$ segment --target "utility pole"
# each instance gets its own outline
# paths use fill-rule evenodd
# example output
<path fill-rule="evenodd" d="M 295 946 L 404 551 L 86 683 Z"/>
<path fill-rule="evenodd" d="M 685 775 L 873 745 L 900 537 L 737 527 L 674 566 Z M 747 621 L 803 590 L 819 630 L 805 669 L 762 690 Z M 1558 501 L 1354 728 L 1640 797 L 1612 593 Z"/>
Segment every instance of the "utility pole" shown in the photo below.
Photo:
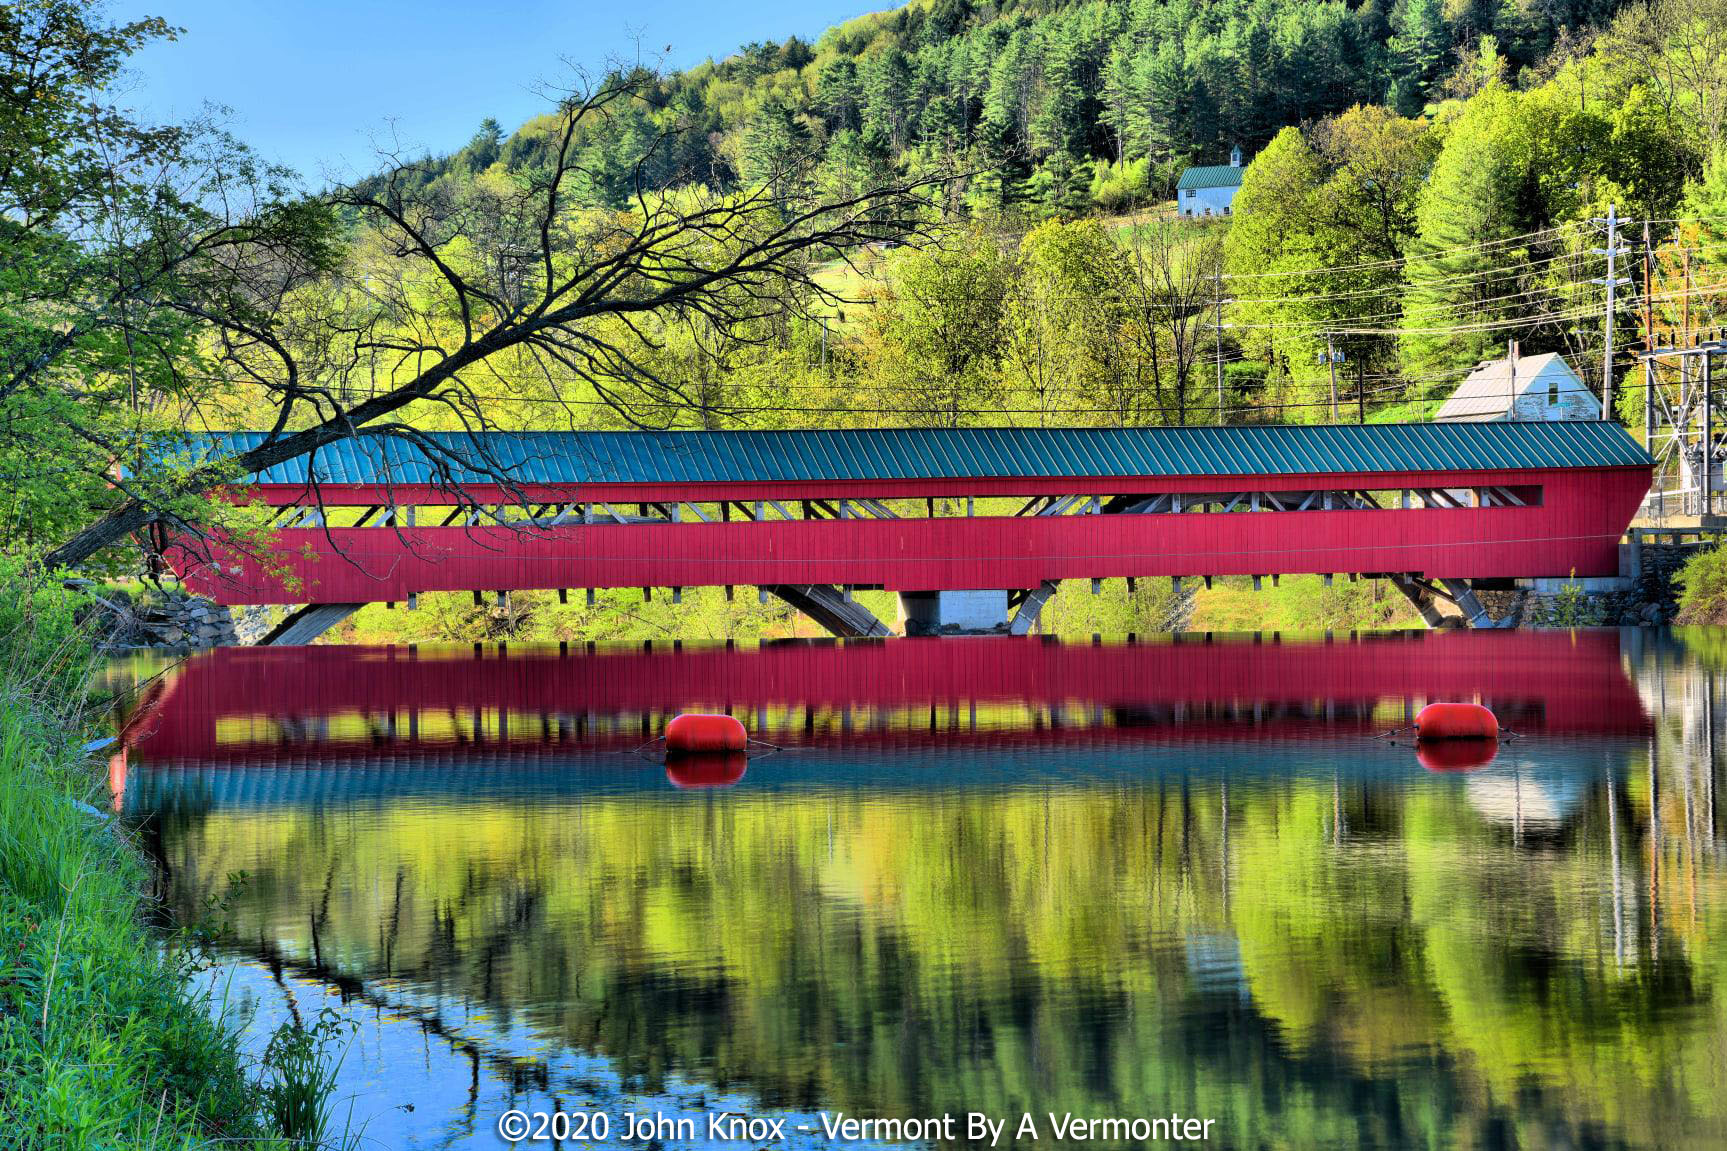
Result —
<path fill-rule="evenodd" d="M 1655 396 L 1656 368 L 1652 353 L 1655 347 L 1653 305 L 1653 278 L 1654 256 L 1650 226 L 1647 220 L 1643 222 L 1643 265 L 1644 277 L 1643 290 L 1644 312 L 1644 386 L 1645 394 L 1644 409 L 1645 447 L 1653 454 L 1655 446 L 1656 408 Z"/>
<path fill-rule="evenodd" d="M 1338 359 L 1334 344 L 1334 336 L 1329 331 L 1326 335 L 1327 349 L 1324 355 L 1330 374 L 1330 415 L 1332 424 L 1336 424 L 1338 420 L 1338 402 L 1336 372 L 1336 366 Z"/>
<path fill-rule="evenodd" d="M 1603 356 L 1602 411 L 1601 420 L 1612 419 L 1613 386 L 1614 321 L 1616 286 L 1630 282 L 1627 278 L 1617 278 L 1616 258 L 1623 252 L 1618 246 L 1618 225 L 1633 222 L 1628 218 L 1618 218 L 1615 204 L 1610 204 L 1607 216 L 1603 219 L 1597 218 L 1594 223 L 1604 223 L 1607 229 L 1607 248 L 1593 250 L 1595 254 L 1604 254 L 1607 258 L 1607 270 L 1605 279 L 1591 280 L 1605 285 L 1605 340 Z"/>
<path fill-rule="evenodd" d="M 1215 348 L 1217 403 L 1217 423 L 1221 426 L 1226 423 L 1225 414 L 1222 344 L 1224 325 L 1222 319 L 1223 295 L 1221 265 L 1214 272 L 1215 322 Z"/>
<path fill-rule="evenodd" d="M 1682 258 L 1682 334 L 1676 346 L 1683 348 L 1692 346 L 1693 334 L 1691 318 L 1691 256 L 1689 247 L 1684 244 L 1677 223 L 1675 229 L 1675 242 L 1679 245 Z M 1681 434 L 1681 443 L 1688 443 L 1691 424 L 1690 404 L 1694 401 L 1691 374 L 1691 356 L 1681 356 L 1680 408 L 1683 414 L 1684 424 Z M 1688 453 L 1680 452 L 1682 465 L 1688 467 Z"/>
<path fill-rule="evenodd" d="M 1702 470 L 1702 494 L 1701 513 L 1704 518 L 1713 514 L 1713 442 L 1712 349 L 1706 349 L 1703 354 L 1702 371 L 1702 440 L 1700 453 Z"/>

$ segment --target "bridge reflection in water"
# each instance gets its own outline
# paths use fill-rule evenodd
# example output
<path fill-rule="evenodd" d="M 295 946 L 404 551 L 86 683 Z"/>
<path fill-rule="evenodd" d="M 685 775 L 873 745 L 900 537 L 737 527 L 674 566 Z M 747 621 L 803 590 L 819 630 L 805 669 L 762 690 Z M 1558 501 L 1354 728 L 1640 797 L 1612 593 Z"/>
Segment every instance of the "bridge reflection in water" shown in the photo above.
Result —
<path fill-rule="evenodd" d="M 744 651 L 718 647 L 563 648 L 382 648 L 222 649 L 201 655 L 150 687 L 124 728 L 128 753 L 160 766 L 283 764 L 406 757 L 450 763 L 632 749 L 662 734 L 666 720 L 684 711 L 720 711 L 740 717 L 758 740 L 837 752 L 898 748 L 1256 740 L 1384 731 L 1405 725 L 1427 700 L 1476 699 L 1493 706 L 1503 725 L 1522 732 L 1638 734 L 1649 722 L 1622 663 L 1618 633 L 1501 633 L 1480 637 L 1411 631 L 1338 641 L 1259 636 L 1176 636 L 1145 643 L 1074 645 L 982 636 L 952 647 L 926 642 L 793 642 Z"/>
<path fill-rule="evenodd" d="M 1213 1115 L 1227 1145 L 1379 1146 L 1496 1144 L 1718 1146 L 1727 1135 L 1727 952 L 1713 673 L 1699 651 L 1640 633 L 1471 633 L 1312 642 L 1236 637 L 1097 646 L 984 639 L 645 651 L 322 649 L 215 652 L 158 683 L 130 718 L 115 776 L 175 916 L 194 917 L 219 900 L 234 930 L 227 954 L 267 999 L 273 971 L 291 988 L 340 991 L 370 1029 L 350 1068 L 383 1146 L 484 1145 L 503 1101 L 726 1096 L 759 1108 L 895 1116 L 965 1112 Z M 752 762 L 736 787 L 682 792 L 631 750 L 679 710 L 728 708 L 786 751 Z M 1437 698 L 1482 698 L 1526 736 L 1476 772 L 1435 775 L 1375 736 Z M 422 1039 L 473 1072 L 416 1096 L 401 1067 L 420 1066 Z"/>

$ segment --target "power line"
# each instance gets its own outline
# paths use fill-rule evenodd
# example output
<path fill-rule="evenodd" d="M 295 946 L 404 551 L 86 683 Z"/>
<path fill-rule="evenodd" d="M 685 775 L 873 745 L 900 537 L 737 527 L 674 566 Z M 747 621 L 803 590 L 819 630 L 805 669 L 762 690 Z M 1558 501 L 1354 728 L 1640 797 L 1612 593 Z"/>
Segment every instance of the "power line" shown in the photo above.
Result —
<path fill-rule="evenodd" d="M 1557 262 L 1589 259 L 1587 253 L 1564 253 L 1555 256 L 1448 276 L 1426 279 L 1413 283 L 1405 279 L 1389 281 L 1377 288 L 1361 288 L 1343 292 L 1314 294 L 1288 294 L 1272 297 L 1235 297 L 1238 303 L 1298 303 L 1302 304 L 1363 297 L 1375 297 L 1414 286 L 1426 287 L 1466 283 L 1475 280 L 1486 281 L 1525 273 L 1529 270 L 1545 267 Z M 1354 270 L 1345 264 L 1334 269 L 1340 274 Z"/>
<path fill-rule="evenodd" d="M 752 413 L 891 414 L 977 416 L 1016 415 L 1060 416 L 1072 413 L 1118 413 L 1123 405 L 1064 405 L 1054 408 L 960 407 L 893 407 L 846 405 L 826 405 L 818 407 L 715 405 L 711 410 L 722 415 Z M 1228 411 L 1240 412 L 1329 408 L 1330 399 L 1309 401 L 1228 404 Z M 561 400 L 545 397 L 498 397 L 477 396 L 473 399 L 491 399 L 503 402 L 602 407 L 610 409 L 614 406 L 602 400 Z M 1216 411 L 1215 404 L 1196 402 L 1188 405 L 1158 404 L 1130 404 L 1140 412 L 1185 413 L 1200 415 Z M 1380 395 L 1407 389 L 1403 382 L 1387 382 L 1383 386 L 1370 389 L 1369 394 Z M 1484 397 L 1514 399 L 1523 392 L 1511 387 L 1508 381 L 1505 391 L 1483 393 Z M 1644 384 L 1628 382 L 1620 386 L 1626 390 L 1640 390 Z M 1439 396 L 1421 402 L 1443 402 Z M 1435 377 L 1455 373 L 1434 373 Z M 1369 377 L 1387 381 L 1389 377 Z"/>
<path fill-rule="evenodd" d="M 1225 278 L 1244 279 L 1263 279 L 1286 278 L 1311 275 L 1333 274 L 1340 270 L 1369 270 L 1402 266 L 1412 261 L 1426 261 L 1446 258 L 1456 254 L 1475 253 L 1516 245 L 1532 239 L 1553 235 L 1577 225 L 1561 225 L 1491 241 L 1415 253 L 1387 259 L 1340 266 L 1243 273 L 1236 273 Z"/>

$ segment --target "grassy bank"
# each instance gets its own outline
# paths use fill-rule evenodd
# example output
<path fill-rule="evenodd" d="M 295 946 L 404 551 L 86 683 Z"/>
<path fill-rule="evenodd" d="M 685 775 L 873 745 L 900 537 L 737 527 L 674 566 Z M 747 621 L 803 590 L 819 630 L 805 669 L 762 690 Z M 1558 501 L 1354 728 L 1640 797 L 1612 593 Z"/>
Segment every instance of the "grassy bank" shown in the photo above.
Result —
<path fill-rule="evenodd" d="M 145 921 L 146 866 L 100 810 L 109 806 L 101 771 L 83 747 L 90 728 L 84 693 L 91 657 L 65 592 L 0 571 L 0 1084 L 0 1144 L 10 1148 L 185 1148 L 249 1142 L 259 1134 L 251 1092 L 233 1041 L 186 992 L 190 958 L 150 937 Z"/>

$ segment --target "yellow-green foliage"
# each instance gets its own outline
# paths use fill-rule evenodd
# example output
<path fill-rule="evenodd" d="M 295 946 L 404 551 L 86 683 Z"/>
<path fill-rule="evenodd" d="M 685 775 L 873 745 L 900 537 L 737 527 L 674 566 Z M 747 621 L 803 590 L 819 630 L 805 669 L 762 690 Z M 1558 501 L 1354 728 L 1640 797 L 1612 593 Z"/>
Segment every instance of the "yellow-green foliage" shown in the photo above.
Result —
<path fill-rule="evenodd" d="M 789 638 L 824 638 L 828 633 L 775 598 L 759 605 L 754 587 L 740 587 L 730 603 L 719 588 L 685 589 L 678 604 L 663 587 L 646 600 L 638 589 L 600 590 L 591 609 L 578 589 L 561 605 L 555 592 L 513 592 L 502 607 L 489 593 L 477 606 L 468 593 L 421 595 L 417 612 L 371 604 L 329 634 L 327 642 L 372 644 L 514 640 L 522 642 L 631 641 L 663 639 L 756 641 Z M 1247 577 L 1218 579 L 1209 591 L 1190 579 L 1178 598 L 1165 578 L 1139 580 L 1131 594 L 1122 580 L 1106 580 L 1095 597 L 1084 580 L 1066 581 L 1040 614 L 1036 633 L 1068 639 L 1171 631 L 1250 632 L 1366 631 L 1426 626 L 1414 608 L 1384 580 L 1337 581 L 1327 589 L 1318 576 L 1298 576 L 1254 593 Z M 894 593 L 859 591 L 855 599 L 891 627 L 897 618 Z"/>
<path fill-rule="evenodd" d="M 1215 581 L 1213 589 L 1196 591 L 1194 612 L 1188 626 L 1189 630 L 1232 632 L 1263 631 L 1339 631 L 1396 629 L 1426 626 L 1416 609 L 1388 581 L 1336 579 L 1331 587 L 1325 587 L 1320 576 L 1289 576 L 1274 587 L 1268 577 L 1256 593 L 1248 577 L 1231 577 Z"/>
<path fill-rule="evenodd" d="M 1704 624 L 1715 625 L 1727 623 L 1727 551 L 1717 547 L 1693 556 L 1680 572 L 1679 580 L 1681 585 L 1680 610 L 1676 621 L 1685 624 Z"/>
<path fill-rule="evenodd" d="M 760 605 L 755 587 L 744 586 L 729 603 L 720 588 L 685 588 L 681 603 L 674 603 L 667 588 L 655 589 L 650 601 L 637 589 L 599 590 L 590 609 L 581 590 L 571 593 L 568 604 L 559 604 L 556 592 L 516 592 L 501 605 L 489 594 L 477 606 L 468 593 L 424 595 L 416 612 L 370 604 L 329 635 L 329 642 L 376 644 L 452 641 L 514 640 L 523 642 L 628 641 L 665 639 L 758 641 L 791 638 L 825 638 L 829 633 L 776 598 Z M 1176 630 L 1182 627 L 1189 613 L 1170 591 L 1167 580 L 1143 580 L 1129 594 L 1123 580 L 1106 581 L 1099 596 L 1091 596 L 1085 581 L 1069 581 L 1041 612 L 1039 633 L 1069 638 Z M 896 621 L 898 605 L 893 592 L 856 591 L 856 601 L 890 626 Z M 1323 624 L 1290 624 L 1291 629 Z"/>

